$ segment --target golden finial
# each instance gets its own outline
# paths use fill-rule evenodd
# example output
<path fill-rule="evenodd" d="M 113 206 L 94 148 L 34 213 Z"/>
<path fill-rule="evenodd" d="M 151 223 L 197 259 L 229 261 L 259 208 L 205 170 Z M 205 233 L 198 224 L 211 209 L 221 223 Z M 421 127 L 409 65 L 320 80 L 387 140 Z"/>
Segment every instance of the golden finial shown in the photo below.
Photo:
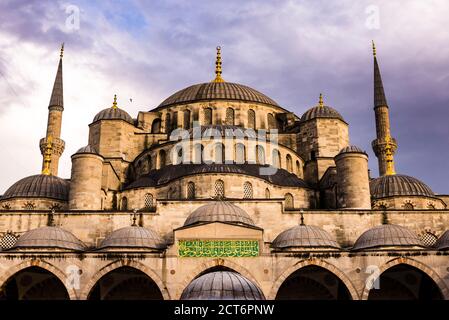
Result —
<path fill-rule="evenodd" d="M 112 107 L 113 109 L 117 109 L 117 96 L 118 95 L 114 94 L 114 98 Z"/>
<path fill-rule="evenodd" d="M 219 46 L 216 47 L 217 52 L 216 57 L 216 66 L 215 71 L 216 75 L 215 79 L 211 82 L 224 82 L 224 80 L 221 76 L 222 72 L 221 51 L 221 47 Z"/>
<path fill-rule="evenodd" d="M 49 136 L 47 138 L 47 144 L 44 155 L 44 166 L 42 172 L 43 175 L 51 175 L 51 165 L 52 145 L 52 138 L 53 137 Z"/>
<path fill-rule="evenodd" d="M 319 98 L 319 106 L 322 107 L 324 106 L 323 97 L 322 93 L 320 93 Z"/>
<path fill-rule="evenodd" d="M 304 215 L 303 217 L 304 210 L 300 210 L 300 225 L 302 226 L 306 225 L 304 223 Z"/>
<path fill-rule="evenodd" d="M 374 42 L 372 39 L 372 46 L 373 52 L 373 56 L 376 57 L 376 47 Z"/>
<path fill-rule="evenodd" d="M 62 43 L 60 51 L 60 57 L 62 60 L 63 56 L 64 48 L 64 43 Z"/>

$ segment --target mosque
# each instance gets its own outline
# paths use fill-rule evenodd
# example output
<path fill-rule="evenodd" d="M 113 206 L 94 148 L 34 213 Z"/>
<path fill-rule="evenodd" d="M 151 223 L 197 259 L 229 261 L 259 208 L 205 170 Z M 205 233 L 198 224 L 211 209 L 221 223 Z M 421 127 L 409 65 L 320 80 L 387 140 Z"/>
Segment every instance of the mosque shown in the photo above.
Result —
<path fill-rule="evenodd" d="M 379 178 L 369 177 L 367 152 L 350 143 L 348 124 L 342 114 L 325 103 L 323 96 L 300 116 L 288 111 L 271 98 L 248 86 L 225 81 L 222 75 L 221 50 L 217 47 L 215 79 L 211 81 L 193 85 L 176 92 L 149 111 L 140 111 L 135 118 L 121 108 L 115 95 L 112 105 L 98 112 L 90 123 L 88 143 L 72 155 L 71 178 L 58 177 L 58 163 L 65 146 L 61 136 L 63 108 L 63 46 L 61 52 L 49 105 L 46 135 L 38 142 L 43 159 L 41 173 L 20 179 L 0 195 L 0 300 L 62 299 L 87 300 L 158 299 L 239 299 L 248 300 L 279 299 L 342 300 L 449 299 L 449 195 L 435 194 L 427 184 L 409 175 L 396 173 L 394 157 L 399 142 L 391 134 L 389 109 L 374 45 L 374 109 L 376 136 L 372 143 L 379 167 Z"/>

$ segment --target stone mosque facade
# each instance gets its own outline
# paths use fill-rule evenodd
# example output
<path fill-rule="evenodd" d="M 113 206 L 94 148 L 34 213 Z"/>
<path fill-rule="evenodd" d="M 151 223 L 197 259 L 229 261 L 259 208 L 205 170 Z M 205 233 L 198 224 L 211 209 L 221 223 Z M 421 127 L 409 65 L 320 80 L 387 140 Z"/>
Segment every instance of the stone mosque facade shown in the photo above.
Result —
<path fill-rule="evenodd" d="M 70 180 L 58 177 L 58 162 L 66 144 L 61 137 L 63 103 L 63 47 L 49 104 L 47 131 L 39 144 L 43 159 L 41 173 L 21 179 L 4 192 L 0 199 L 0 299 L 12 300 L 41 299 L 105 300 L 120 299 L 299 299 L 329 300 L 404 299 L 449 299 L 449 195 L 435 194 L 429 186 L 412 176 L 395 172 L 394 156 L 398 145 L 390 130 L 389 109 L 374 45 L 374 112 L 377 135 L 372 143 L 379 167 L 379 178 L 370 177 L 366 152 L 350 143 L 348 123 L 336 109 L 327 105 L 321 94 L 316 104 L 299 116 L 289 111 L 267 96 L 247 86 L 225 81 L 222 77 L 221 51 L 217 48 L 215 80 L 193 85 L 173 94 L 149 111 L 140 111 L 135 119 L 119 106 L 115 95 L 112 105 L 97 113 L 90 124 L 87 144 L 71 156 L 72 166 Z"/>

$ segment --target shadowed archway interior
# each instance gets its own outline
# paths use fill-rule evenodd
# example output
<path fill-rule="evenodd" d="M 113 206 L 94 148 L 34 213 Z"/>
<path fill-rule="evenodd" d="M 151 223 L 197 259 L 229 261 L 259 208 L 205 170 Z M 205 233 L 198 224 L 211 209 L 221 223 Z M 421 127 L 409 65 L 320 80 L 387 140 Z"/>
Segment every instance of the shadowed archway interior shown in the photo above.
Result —
<path fill-rule="evenodd" d="M 442 300 L 443 298 L 442 294 L 436 283 L 432 279 L 432 278 L 422 271 L 412 266 L 404 264 L 400 264 L 386 270 L 380 275 L 377 288 L 375 287 L 371 289 L 368 298 L 370 300 Z"/>
<path fill-rule="evenodd" d="M 163 296 L 155 282 L 143 272 L 131 267 L 120 267 L 106 274 L 96 283 L 88 297 L 89 300 L 163 300 Z"/>
<path fill-rule="evenodd" d="M 9 278 L 0 289 L 0 300 L 70 300 L 69 295 L 63 283 L 52 273 L 40 267 L 29 267 L 18 272 Z"/>
<path fill-rule="evenodd" d="M 280 287 L 276 296 L 276 300 L 352 300 L 349 291 L 342 281 L 334 274 L 326 269 L 318 266 L 307 266 L 292 273 L 283 283 Z"/>

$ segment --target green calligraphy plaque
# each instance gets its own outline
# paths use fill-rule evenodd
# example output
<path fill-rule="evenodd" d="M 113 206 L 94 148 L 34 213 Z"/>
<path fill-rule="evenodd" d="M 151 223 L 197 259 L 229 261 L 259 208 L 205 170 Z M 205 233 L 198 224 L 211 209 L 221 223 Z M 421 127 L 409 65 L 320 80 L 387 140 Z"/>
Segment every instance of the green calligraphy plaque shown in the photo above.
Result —
<path fill-rule="evenodd" d="M 180 257 L 254 257 L 259 256 L 259 242 L 256 240 L 179 240 L 178 244 Z"/>

